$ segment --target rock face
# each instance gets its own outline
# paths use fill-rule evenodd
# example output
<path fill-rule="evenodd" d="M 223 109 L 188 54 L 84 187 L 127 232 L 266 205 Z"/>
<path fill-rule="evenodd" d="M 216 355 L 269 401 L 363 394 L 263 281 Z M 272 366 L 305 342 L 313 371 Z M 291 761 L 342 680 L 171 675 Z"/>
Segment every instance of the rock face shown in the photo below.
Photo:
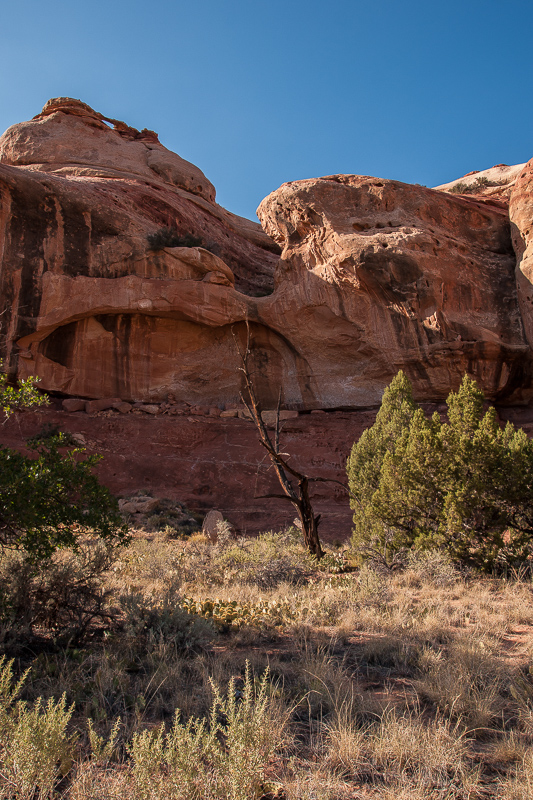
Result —
<path fill-rule="evenodd" d="M 34 120 L 13 126 L 0 139 L 0 201 L 1 319 L 7 343 L 2 356 L 14 367 L 12 345 L 22 339 L 19 373 L 40 372 L 44 387 L 99 398 L 107 382 L 117 386 L 124 398 L 138 398 L 154 385 L 152 365 L 144 363 L 138 349 L 155 346 L 152 362 L 171 353 L 176 343 L 166 341 L 170 333 L 181 337 L 180 325 L 171 331 L 165 281 L 175 284 L 177 279 L 201 284 L 207 294 L 218 286 L 234 283 L 244 292 L 265 293 L 272 285 L 278 249 L 257 224 L 232 214 L 215 203 L 215 189 L 200 170 L 161 145 L 154 131 L 138 131 L 116 120 L 107 119 L 76 99 L 60 98 L 49 102 Z M 200 237 L 208 249 L 171 247 L 152 250 L 147 239 L 165 228 L 175 228 L 178 234 Z M 157 294 L 164 309 L 160 318 L 151 312 L 151 295 Z M 99 375 L 114 369 L 113 379 Z M 164 383 L 164 374 L 154 384 Z"/>
<path fill-rule="evenodd" d="M 463 194 L 507 200 L 508 201 L 514 186 L 525 165 L 526 164 L 511 165 L 500 164 L 485 170 L 471 172 L 464 176 L 448 183 L 437 186 L 435 189 L 456 194 Z"/>
<path fill-rule="evenodd" d="M 80 101 L 69 98 L 57 98 L 47 102 L 41 113 L 30 122 L 25 122 L 12 126 L 2 137 L 2 163 L 18 166 L 29 166 L 34 171 L 81 177 L 108 178 L 143 178 L 152 182 L 156 177 L 175 187 L 203 198 L 212 204 L 215 200 L 215 188 L 198 168 L 166 149 L 160 144 L 156 133 L 145 129 L 140 132 L 122 122 L 105 117 Z"/>
<path fill-rule="evenodd" d="M 362 176 L 335 176 L 286 184 L 264 200 L 258 211 L 264 229 L 217 206 L 214 188 L 199 169 L 162 147 L 153 131 L 140 131 L 100 114 L 79 101 L 63 97 L 49 102 L 34 120 L 14 126 L 0 138 L 0 208 L 1 308 L 5 364 L 18 376 L 40 375 L 43 389 L 90 401 L 112 398 L 117 413 L 129 403 L 162 404 L 171 396 L 178 402 L 213 408 L 238 405 L 241 383 L 238 351 L 249 339 L 251 370 L 265 409 L 275 408 L 280 386 L 285 407 L 302 410 L 377 406 L 384 388 L 401 367 L 411 377 L 418 400 L 442 401 L 467 371 L 479 381 L 489 398 L 504 403 L 529 403 L 533 397 L 530 305 L 530 257 L 531 183 L 512 168 L 504 168 L 498 187 L 476 186 L 475 193 L 463 195 Z M 517 284 L 507 197 L 512 192 L 514 242 L 521 262 Z M 186 234 L 202 238 L 204 246 L 187 246 Z"/>
<path fill-rule="evenodd" d="M 58 400 L 53 400 L 49 407 L 14 414 L 0 427 L 1 445 L 23 450 L 27 439 L 40 433 L 45 428 L 59 427 L 90 453 L 98 453 L 104 456 L 97 469 L 100 478 L 115 494 L 140 497 L 149 489 L 157 497 L 178 500 L 189 508 L 205 514 L 214 507 L 243 534 L 269 530 L 279 530 L 293 522 L 295 511 L 289 503 L 265 498 L 269 494 L 279 494 L 279 485 L 259 443 L 253 423 L 241 418 L 218 418 L 211 416 L 179 416 L 131 414 L 112 416 L 66 413 L 58 409 Z M 333 480 L 313 484 L 313 501 L 315 512 L 322 515 L 319 535 L 330 541 L 347 540 L 353 527 L 347 492 L 335 481 L 346 482 L 346 461 L 353 443 L 375 420 L 376 409 L 347 412 L 338 411 L 304 414 L 286 421 L 282 426 L 281 443 L 283 450 L 290 453 L 292 465 L 310 475 Z M 500 417 L 524 428 L 529 436 L 533 436 L 533 408 L 529 407 L 499 408 Z M 425 406 L 426 413 L 443 412 L 442 406 Z M 131 512 L 138 513 L 141 509 L 134 507 Z"/>
<path fill-rule="evenodd" d="M 533 347 L 533 187 L 533 158 L 524 167 L 516 181 L 511 193 L 509 209 L 513 242 L 517 258 L 517 280 L 519 301 L 526 337 L 530 347 Z"/>
<path fill-rule="evenodd" d="M 366 177 L 344 175 L 286 184 L 263 201 L 258 211 L 264 229 L 284 247 L 277 273 L 277 294 L 301 312 L 289 317 L 285 335 L 299 346 L 313 368 L 315 384 L 328 387 L 332 405 L 372 405 L 379 402 L 383 387 L 401 367 L 411 377 L 418 399 L 442 399 L 467 371 L 476 378 L 491 399 L 527 402 L 531 396 L 531 351 L 524 335 L 514 274 L 515 264 L 507 209 L 504 202 L 444 194 L 430 189 Z"/>
<path fill-rule="evenodd" d="M 2 445 L 23 450 L 26 439 L 39 433 L 46 426 L 58 426 L 75 437 L 83 437 L 88 454 L 97 453 L 104 457 L 96 469 L 100 478 L 114 493 L 122 496 L 143 495 L 148 488 L 156 497 L 178 500 L 189 508 L 205 514 L 215 508 L 242 534 L 269 530 L 279 530 L 292 523 L 296 512 L 289 503 L 263 497 L 269 494 L 279 494 L 279 485 L 259 443 L 253 422 L 237 418 L 221 419 L 210 416 L 178 417 L 127 414 L 115 417 L 93 416 L 56 410 L 53 402 L 50 407 L 13 415 L 0 430 Z M 294 467 L 306 470 L 309 475 L 344 481 L 346 460 L 353 442 L 374 419 L 375 412 L 332 412 L 319 415 L 305 414 L 284 423 L 281 438 L 282 447 L 292 454 Z M 322 515 L 321 536 L 334 542 L 349 538 L 352 519 L 347 493 L 336 483 L 318 483 L 313 486 L 314 509 Z M 141 508 L 122 504 L 123 511 L 139 513 Z"/>

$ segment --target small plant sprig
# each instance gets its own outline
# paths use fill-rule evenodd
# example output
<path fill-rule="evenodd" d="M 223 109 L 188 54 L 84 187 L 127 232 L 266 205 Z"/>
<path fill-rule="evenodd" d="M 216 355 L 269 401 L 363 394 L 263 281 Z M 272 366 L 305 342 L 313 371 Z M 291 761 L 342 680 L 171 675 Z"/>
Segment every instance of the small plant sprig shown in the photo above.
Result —
<path fill-rule="evenodd" d="M 40 696 L 32 707 L 24 701 L 15 701 L 27 677 L 26 672 L 16 684 L 13 677 L 13 662 L 0 657 L 0 797 L 31 798 L 35 797 L 46 798 L 51 796 L 56 782 L 70 771 L 73 761 L 74 738 L 65 732 L 74 710 L 74 706 L 67 707 L 65 694 L 57 701 L 50 697 L 45 704 Z"/>
<path fill-rule="evenodd" d="M 37 385 L 39 378 L 32 376 L 24 380 L 20 381 L 18 387 L 8 384 L 8 375 L 0 372 L 0 406 L 4 413 L 6 418 L 10 416 L 14 411 L 26 408 L 32 408 L 49 404 L 49 400 L 47 396 L 38 392 Z M 3 364 L 0 361 L 0 370 Z"/>

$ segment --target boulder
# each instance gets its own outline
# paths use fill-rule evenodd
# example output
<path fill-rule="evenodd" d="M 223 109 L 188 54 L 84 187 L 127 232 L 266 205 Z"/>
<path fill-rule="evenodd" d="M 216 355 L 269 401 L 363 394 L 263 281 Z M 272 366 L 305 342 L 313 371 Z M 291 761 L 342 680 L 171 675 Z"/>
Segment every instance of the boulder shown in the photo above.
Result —
<path fill-rule="evenodd" d="M 67 398 L 62 401 L 62 407 L 65 411 L 70 412 L 85 411 L 86 401 L 78 398 Z"/>
<path fill-rule="evenodd" d="M 141 411 L 147 414 L 153 415 L 157 415 L 161 413 L 162 409 L 159 405 L 151 404 L 139 404 L 134 406 Z"/>
<path fill-rule="evenodd" d="M 219 511 L 215 509 L 211 509 L 207 514 L 203 521 L 202 532 L 210 542 L 216 543 L 219 535 L 219 526 L 223 524 L 224 520 L 223 514 Z"/>
<path fill-rule="evenodd" d="M 88 401 L 85 404 L 85 409 L 86 413 L 94 413 L 112 408 L 114 408 L 117 404 L 121 402 L 120 398 L 104 398 Z"/>
<path fill-rule="evenodd" d="M 261 413 L 262 420 L 268 425 L 275 425 L 278 417 L 278 412 L 275 410 L 266 410 Z M 285 421 L 290 419 L 294 419 L 298 417 L 298 411 L 292 410 L 280 410 L 279 414 L 279 418 L 280 422 Z"/>
<path fill-rule="evenodd" d="M 119 509 L 124 513 L 128 513 L 132 514 L 136 513 L 145 514 L 149 514 L 157 508 L 159 501 L 157 498 L 145 497 L 136 497 L 129 499 L 123 499 L 119 500 Z"/>
<path fill-rule="evenodd" d="M 210 406 L 204 406 L 196 405 L 198 406 L 192 406 L 189 410 L 190 415 L 206 416 L 210 414 Z"/>
<path fill-rule="evenodd" d="M 115 403 L 113 406 L 114 409 L 118 411 L 122 414 L 129 413 L 132 409 L 133 408 L 132 404 L 122 401 L 121 402 Z"/>

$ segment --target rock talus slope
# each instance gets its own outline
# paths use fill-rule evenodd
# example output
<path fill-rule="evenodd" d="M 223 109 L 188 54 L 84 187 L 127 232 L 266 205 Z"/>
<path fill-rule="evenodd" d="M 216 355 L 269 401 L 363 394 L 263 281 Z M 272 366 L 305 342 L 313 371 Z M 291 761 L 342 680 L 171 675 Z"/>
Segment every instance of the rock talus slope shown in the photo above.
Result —
<path fill-rule="evenodd" d="M 285 184 L 263 201 L 258 212 L 263 227 L 231 214 L 216 204 L 214 187 L 198 168 L 161 146 L 155 133 L 105 117 L 78 100 L 59 98 L 49 102 L 35 119 L 12 127 L 0 139 L 0 198 L 1 316 L 5 364 L 20 377 L 38 373 L 46 390 L 84 398 L 118 398 L 124 401 L 161 402 L 170 394 L 185 403 L 232 406 L 238 402 L 241 383 L 235 338 L 243 346 L 250 331 L 252 372 L 265 408 L 274 407 L 281 386 L 284 405 L 301 410 L 368 407 L 379 404 L 383 389 L 401 367 L 411 377 L 418 400 L 442 401 L 467 371 L 478 380 L 490 400 L 527 405 L 532 399 L 531 241 L 531 184 L 528 169 L 496 167 L 497 187 L 479 183 L 465 195 L 362 176 L 340 175 Z M 154 250 L 148 239 L 164 227 L 203 238 L 204 247 L 165 246 Z M 513 240 L 520 262 L 517 274 Z"/>

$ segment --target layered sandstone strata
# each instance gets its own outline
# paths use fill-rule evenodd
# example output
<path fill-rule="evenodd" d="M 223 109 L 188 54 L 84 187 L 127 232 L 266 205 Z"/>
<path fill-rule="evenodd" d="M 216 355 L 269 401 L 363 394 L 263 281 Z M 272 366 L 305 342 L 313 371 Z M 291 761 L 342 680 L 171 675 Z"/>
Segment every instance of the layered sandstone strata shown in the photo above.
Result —
<path fill-rule="evenodd" d="M 258 211 L 264 230 L 216 205 L 214 188 L 200 170 L 161 146 L 155 134 L 103 116 L 79 101 L 62 98 L 50 101 L 34 120 L 12 127 L 0 140 L 0 179 L 1 307 L 6 364 L 20 376 L 39 374 L 44 389 L 86 399 L 110 398 L 116 401 L 163 403 L 170 394 L 180 403 L 235 407 L 242 384 L 237 346 L 242 349 L 250 335 L 250 367 L 265 408 L 274 408 L 281 387 L 285 404 L 301 410 L 376 406 L 384 388 L 400 367 L 408 372 L 419 400 L 442 400 L 467 371 L 479 381 L 489 398 L 505 403 L 529 403 L 532 397 L 531 324 L 527 313 L 530 279 L 524 236 L 529 236 L 531 185 L 508 168 L 506 191 L 483 197 L 486 191 L 463 195 L 367 177 L 342 175 L 285 184 L 264 200 Z M 202 238 L 206 247 L 152 246 L 149 239 L 164 226 Z M 522 266 L 517 285 L 506 192 L 513 194 L 516 221 L 525 233 L 515 240 Z"/>
<path fill-rule="evenodd" d="M 76 99 L 62 98 L 50 101 L 33 120 L 12 126 L 0 139 L 0 217 L 2 322 L 11 342 L 38 328 L 42 298 L 47 305 L 46 281 L 53 276 L 113 280 L 136 276 L 152 279 L 199 274 L 204 278 L 215 261 L 209 254 L 179 258 L 175 248 L 172 254 L 150 249 L 148 238 L 165 228 L 175 228 L 178 234 L 199 237 L 218 258 L 215 274 L 235 275 L 236 285 L 245 292 L 264 293 L 271 288 L 278 249 L 257 224 L 230 213 L 215 202 L 215 188 L 200 170 L 160 144 L 156 133 L 136 130 L 119 121 L 106 118 Z M 64 308 L 65 316 L 81 317 L 70 303 Z"/>
<path fill-rule="evenodd" d="M 298 339 L 313 370 L 314 383 L 329 387 L 334 404 L 371 405 L 379 402 L 382 388 L 400 368 L 407 372 L 420 399 L 443 399 L 466 371 L 476 378 L 491 399 L 526 403 L 531 397 L 531 351 L 523 329 L 515 277 L 515 256 L 512 247 L 507 205 L 500 200 L 446 194 L 419 186 L 361 176 L 339 175 L 286 184 L 263 201 L 258 211 L 264 229 L 284 247 L 276 275 L 276 294 L 285 301 L 298 298 L 300 315 L 288 319 L 286 334 L 291 341 Z M 306 342 L 298 333 L 305 328 Z"/>

